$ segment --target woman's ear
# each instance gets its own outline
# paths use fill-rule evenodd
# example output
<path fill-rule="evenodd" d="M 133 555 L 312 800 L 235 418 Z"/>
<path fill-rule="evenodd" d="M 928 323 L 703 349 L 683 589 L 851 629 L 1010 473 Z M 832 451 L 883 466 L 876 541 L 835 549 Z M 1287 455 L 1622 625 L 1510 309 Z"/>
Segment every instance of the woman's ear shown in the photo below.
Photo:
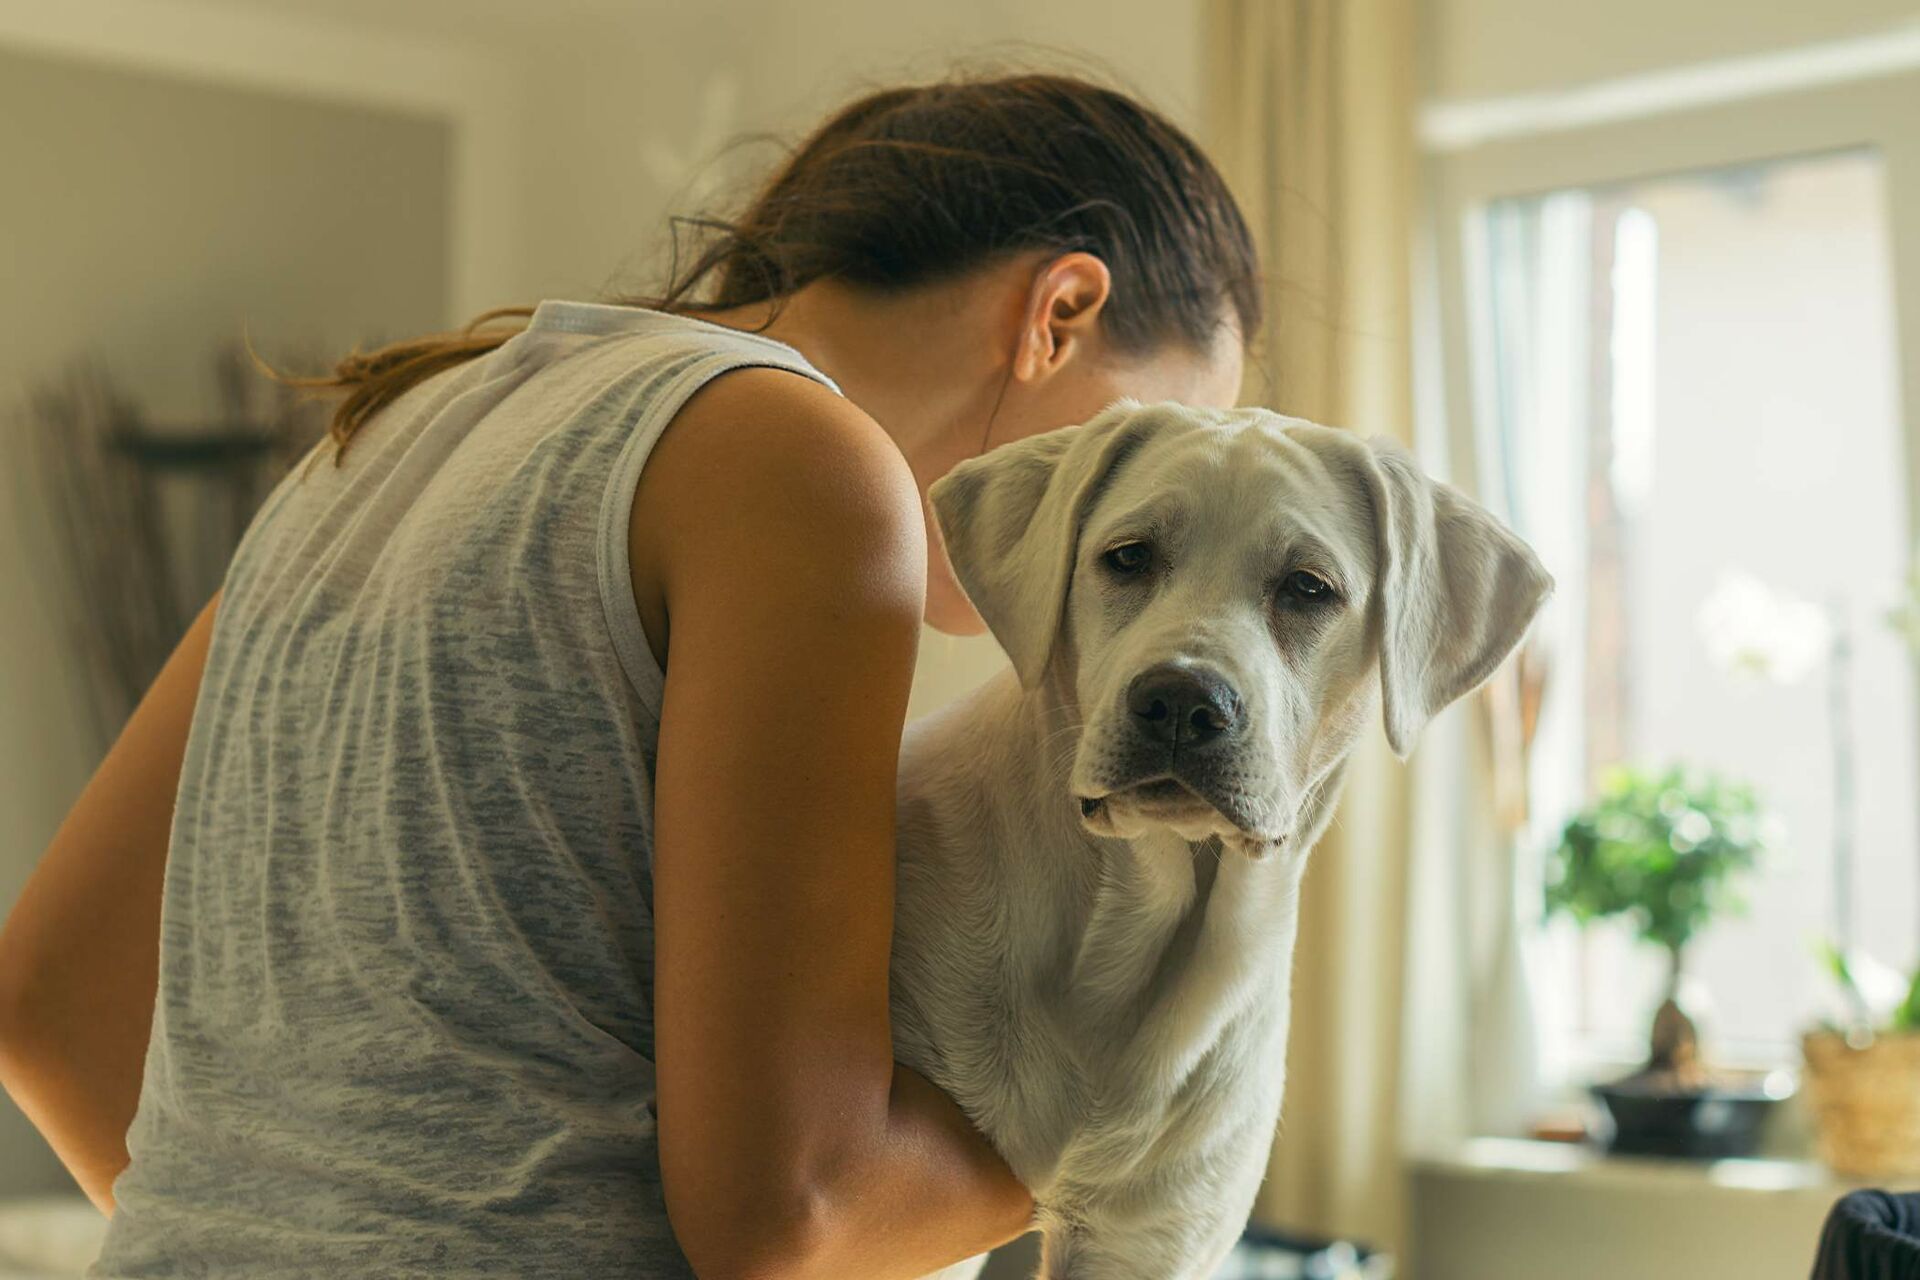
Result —
<path fill-rule="evenodd" d="M 1031 287 L 1015 351 L 1012 375 L 1023 382 L 1038 382 L 1061 368 L 1076 355 L 1083 353 L 1095 333 L 1101 312 L 1111 293 L 1111 273 L 1104 261 L 1089 252 L 1077 251 L 1058 256 L 1040 267 Z"/>

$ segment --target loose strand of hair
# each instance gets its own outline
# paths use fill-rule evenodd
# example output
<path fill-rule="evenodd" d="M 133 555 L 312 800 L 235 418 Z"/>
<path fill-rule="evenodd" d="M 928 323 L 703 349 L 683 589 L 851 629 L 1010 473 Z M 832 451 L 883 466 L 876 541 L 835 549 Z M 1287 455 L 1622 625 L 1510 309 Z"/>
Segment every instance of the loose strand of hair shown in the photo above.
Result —
<path fill-rule="evenodd" d="M 337 362 L 330 374 L 297 376 L 274 368 L 252 347 L 250 335 L 243 330 L 243 346 L 252 362 L 267 378 L 312 397 L 344 393 L 329 422 L 328 436 L 334 443 L 334 463 L 338 467 L 353 436 L 373 414 L 428 377 L 498 348 L 524 328 L 508 331 L 478 332 L 486 323 L 506 317 L 531 318 L 534 308 L 522 305 L 493 308 L 473 318 L 458 331 L 399 340 L 365 353 L 357 346 Z"/>

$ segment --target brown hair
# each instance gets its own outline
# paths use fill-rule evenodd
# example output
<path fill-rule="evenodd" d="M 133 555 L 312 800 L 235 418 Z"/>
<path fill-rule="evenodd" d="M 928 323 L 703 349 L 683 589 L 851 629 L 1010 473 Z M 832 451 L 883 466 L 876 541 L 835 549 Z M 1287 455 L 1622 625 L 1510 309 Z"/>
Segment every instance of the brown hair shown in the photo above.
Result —
<path fill-rule="evenodd" d="M 683 270 L 672 270 L 662 294 L 609 300 L 674 312 L 779 302 L 808 283 L 829 278 L 881 291 L 902 290 L 966 273 L 1002 255 L 1033 250 L 1092 253 L 1109 267 L 1113 290 L 1101 317 L 1108 339 L 1124 352 L 1145 352 L 1173 342 L 1204 353 L 1230 313 L 1247 341 L 1263 320 L 1257 257 L 1247 226 L 1222 177 L 1196 144 L 1173 124 L 1123 93 L 1069 75 L 1025 74 L 956 79 L 871 93 L 840 109 L 803 142 L 736 220 L 689 219 L 710 240 Z M 289 378 L 260 367 L 290 385 L 347 393 L 330 421 L 337 457 L 369 416 L 430 375 L 492 350 L 517 332 L 479 327 L 504 316 L 532 316 L 532 307 L 488 310 L 457 332 L 404 340 L 342 358 L 328 377 Z"/>

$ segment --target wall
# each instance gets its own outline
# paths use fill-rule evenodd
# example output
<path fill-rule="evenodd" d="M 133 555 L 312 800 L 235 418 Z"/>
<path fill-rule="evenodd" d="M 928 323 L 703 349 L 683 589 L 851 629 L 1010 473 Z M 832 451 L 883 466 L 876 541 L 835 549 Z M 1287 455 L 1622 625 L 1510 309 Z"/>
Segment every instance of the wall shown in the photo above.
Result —
<path fill-rule="evenodd" d="M 1067 66 L 1119 80 L 1191 128 L 1200 112 L 1200 0 L 1059 0 L 1045 7 L 1000 0 L 963 5 L 894 3 L 889 0 L 836 0 L 828 23 L 815 6 L 735 1 L 696 7 L 654 5 L 631 28 L 605 27 L 593 43 L 552 43 L 527 49 L 527 192 L 519 295 L 502 301 L 645 290 L 660 278 L 668 214 L 728 208 L 726 200 L 778 158 L 781 149 L 849 95 L 898 79 L 936 76 L 955 63 Z M 1003 661 L 990 639 L 960 640 L 927 632 L 910 710 L 919 715 L 979 681 Z M 728 145 L 756 134 L 764 139 L 741 148 Z"/>
<path fill-rule="evenodd" d="M 700 191 L 687 188 L 697 178 L 762 172 L 779 154 L 778 141 L 792 140 L 852 93 L 899 79 L 938 75 L 957 61 L 1065 65 L 1113 75 L 1188 124 L 1198 115 L 1199 0 L 1127 0 L 1123 3 L 1067 0 L 1042 7 L 997 0 L 964 5 L 890 3 L 883 0 L 836 0 L 829 23 L 814 6 L 734 1 L 700 6 L 649 5 L 631 28 L 610 28 L 589 47 L 572 42 L 532 50 L 528 61 L 529 189 L 535 202 L 526 215 L 525 288 L 574 294 L 599 288 L 624 270 L 626 283 L 644 283 L 657 260 L 666 211 L 701 208 Z M 773 134 L 776 143 L 750 146 L 716 167 L 707 163 L 730 142 L 750 134 Z"/>
<path fill-rule="evenodd" d="M 446 124 L 432 119 L 225 88 L 0 48 L 0 143 L 0 166 L 10 198 L 0 205 L 0 357 L 0 451 L 11 475 L 0 491 L 0 793 L 0 907 L 9 904 L 94 764 L 70 662 L 63 616 L 45 570 L 47 536 L 26 469 L 20 408 L 28 384 L 83 350 L 101 353 L 120 380 L 160 418 L 188 419 L 217 405 L 208 356 L 213 344 L 237 336 L 243 320 L 264 356 L 314 345 L 341 349 L 373 335 L 437 327 L 443 320 L 449 285 L 450 138 Z M 15 1111 L 0 1106 L 0 1194 L 57 1183 L 59 1172 Z"/>
<path fill-rule="evenodd" d="M 1819 4 L 1726 0 L 1620 0 L 1602 5 L 1576 0 L 1426 0 L 1429 89 L 1441 99 L 1463 99 L 1557 90 L 1682 64 L 1781 50 L 1811 43 L 1855 37 L 1920 22 L 1920 7 L 1911 0 L 1828 0 Z"/>

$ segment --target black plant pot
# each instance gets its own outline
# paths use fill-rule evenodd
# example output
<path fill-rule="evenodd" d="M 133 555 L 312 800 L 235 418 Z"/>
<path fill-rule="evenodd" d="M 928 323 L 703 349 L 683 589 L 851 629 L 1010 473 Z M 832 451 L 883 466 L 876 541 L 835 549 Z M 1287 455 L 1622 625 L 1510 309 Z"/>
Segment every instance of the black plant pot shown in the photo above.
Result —
<path fill-rule="evenodd" d="M 1768 1113 L 1783 1095 L 1778 1088 L 1769 1091 L 1759 1083 L 1725 1083 L 1680 1090 L 1637 1076 L 1591 1087 L 1594 1095 L 1606 1106 L 1615 1127 L 1608 1148 L 1611 1153 L 1697 1159 L 1749 1157 L 1756 1151 Z"/>

